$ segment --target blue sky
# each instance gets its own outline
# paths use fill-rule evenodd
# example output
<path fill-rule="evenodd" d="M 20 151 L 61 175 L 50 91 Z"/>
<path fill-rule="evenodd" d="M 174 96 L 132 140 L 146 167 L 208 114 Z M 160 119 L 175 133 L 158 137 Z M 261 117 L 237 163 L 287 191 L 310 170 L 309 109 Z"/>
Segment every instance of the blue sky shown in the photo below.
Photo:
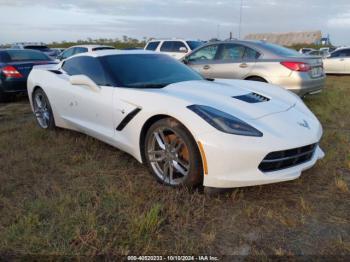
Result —
<path fill-rule="evenodd" d="M 21 41 L 41 41 L 45 42 L 94 38 L 120 38 L 124 35 L 141 39 L 145 37 L 180 37 L 206 40 L 217 36 L 219 24 L 221 38 L 227 38 L 231 30 L 237 38 L 238 30 L 240 0 L 83 0 L 0 0 L 0 8 L 1 12 L 0 21 L 1 26 L 0 35 L 0 44 Z M 301 31 L 310 30 L 320 30 L 325 34 L 329 33 L 334 44 L 341 45 L 350 44 L 350 0 L 292 0 L 243 0 L 242 36 L 249 33 Z"/>

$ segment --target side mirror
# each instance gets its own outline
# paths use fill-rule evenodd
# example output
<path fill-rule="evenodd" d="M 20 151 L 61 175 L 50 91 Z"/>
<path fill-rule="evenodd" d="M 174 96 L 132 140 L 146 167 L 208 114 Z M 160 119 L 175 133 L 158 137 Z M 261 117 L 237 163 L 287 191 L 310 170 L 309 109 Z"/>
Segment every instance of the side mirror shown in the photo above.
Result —
<path fill-rule="evenodd" d="M 179 50 L 179 52 L 183 53 L 187 53 L 188 51 L 189 50 L 185 47 L 180 47 Z"/>
<path fill-rule="evenodd" d="M 100 88 L 92 79 L 85 75 L 74 75 L 69 77 L 69 80 L 72 85 L 81 85 L 89 87 L 91 90 L 96 91 L 100 91 Z"/>
<path fill-rule="evenodd" d="M 184 57 L 182 60 L 182 61 L 186 66 L 189 62 L 189 61 L 188 57 Z"/>

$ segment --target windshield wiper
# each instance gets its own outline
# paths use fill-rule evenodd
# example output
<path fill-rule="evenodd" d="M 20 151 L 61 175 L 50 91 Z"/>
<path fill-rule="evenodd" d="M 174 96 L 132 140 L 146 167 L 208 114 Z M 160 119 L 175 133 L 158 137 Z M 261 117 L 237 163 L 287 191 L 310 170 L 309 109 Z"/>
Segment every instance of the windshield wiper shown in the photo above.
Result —
<path fill-rule="evenodd" d="M 172 83 L 150 83 L 148 84 L 144 84 L 130 85 L 127 87 L 134 88 L 163 88 L 168 85 Z"/>

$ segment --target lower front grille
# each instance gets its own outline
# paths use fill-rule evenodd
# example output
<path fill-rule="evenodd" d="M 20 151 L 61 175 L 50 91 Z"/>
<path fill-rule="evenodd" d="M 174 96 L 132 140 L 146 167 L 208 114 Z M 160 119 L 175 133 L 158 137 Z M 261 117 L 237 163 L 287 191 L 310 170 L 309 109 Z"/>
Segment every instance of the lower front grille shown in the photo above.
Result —
<path fill-rule="evenodd" d="M 292 167 L 307 162 L 312 158 L 317 146 L 317 144 L 310 145 L 298 148 L 280 151 L 273 152 L 268 154 L 260 164 L 258 169 L 263 172 L 271 172 L 280 170 Z"/>

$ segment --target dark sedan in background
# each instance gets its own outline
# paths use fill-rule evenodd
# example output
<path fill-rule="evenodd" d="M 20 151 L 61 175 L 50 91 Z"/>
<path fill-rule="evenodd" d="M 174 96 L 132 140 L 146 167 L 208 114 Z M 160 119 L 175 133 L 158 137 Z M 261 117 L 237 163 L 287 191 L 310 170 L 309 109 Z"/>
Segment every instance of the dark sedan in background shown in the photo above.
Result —
<path fill-rule="evenodd" d="M 14 97 L 14 95 L 27 92 L 27 78 L 34 65 L 51 64 L 55 63 L 52 59 L 45 54 L 39 51 L 31 50 L 22 50 L 7 49 L 3 50 L 0 50 L 0 102 L 7 101 Z"/>
<path fill-rule="evenodd" d="M 33 43 L 29 42 L 27 43 L 16 43 L 12 44 L 11 49 L 23 49 L 36 50 L 44 53 L 47 55 L 52 58 L 56 58 L 59 53 L 61 52 L 56 52 L 58 51 L 50 48 L 46 45 L 42 43 Z"/>

